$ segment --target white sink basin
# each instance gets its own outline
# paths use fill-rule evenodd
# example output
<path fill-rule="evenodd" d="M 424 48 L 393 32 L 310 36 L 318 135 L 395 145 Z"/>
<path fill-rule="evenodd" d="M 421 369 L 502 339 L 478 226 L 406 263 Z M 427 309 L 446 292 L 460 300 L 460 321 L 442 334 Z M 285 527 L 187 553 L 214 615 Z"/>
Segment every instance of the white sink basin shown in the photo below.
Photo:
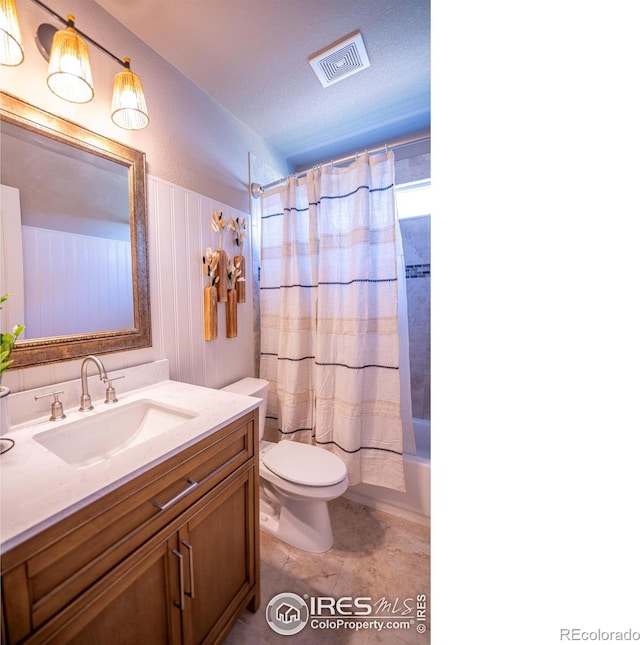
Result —
<path fill-rule="evenodd" d="M 90 466 L 179 426 L 198 415 L 189 411 L 164 405 L 149 399 L 143 399 L 101 413 L 88 413 L 86 417 L 34 435 L 33 439 L 71 465 L 78 467 Z"/>

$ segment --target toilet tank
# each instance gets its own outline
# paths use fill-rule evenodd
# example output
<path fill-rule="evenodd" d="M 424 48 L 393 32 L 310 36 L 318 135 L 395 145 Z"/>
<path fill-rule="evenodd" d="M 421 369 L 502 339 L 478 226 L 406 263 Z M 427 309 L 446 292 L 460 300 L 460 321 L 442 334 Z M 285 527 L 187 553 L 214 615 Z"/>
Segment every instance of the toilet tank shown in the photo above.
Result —
<path fill-rule="evenodd" d="M 262 399 L 259 409 L 259 439 L 263 440 L 266 418 L 266 401 L 269 388 L 269 382 L 263 379 L 248 377 L 222 388 L 223 391 L 250 396 Z"/>

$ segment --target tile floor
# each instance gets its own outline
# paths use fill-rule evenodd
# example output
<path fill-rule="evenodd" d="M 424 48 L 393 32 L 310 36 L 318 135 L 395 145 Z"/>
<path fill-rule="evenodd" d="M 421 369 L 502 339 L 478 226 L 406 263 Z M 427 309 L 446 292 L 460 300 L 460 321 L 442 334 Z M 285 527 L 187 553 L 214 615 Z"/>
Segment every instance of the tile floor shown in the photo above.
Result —
<path fill-rule="evenodd" d="M 329 504 L 334 534 L 334 547 L 324 554 L 310 554 L 284 544 L 261 530 L 261 608 L 254 614 L 246 610 L 225 641 L 226 645 L 290 643 L 294 645 L 392 643 L 425 645 L 430 643 L 430 528 L 364 506 L 341 497 Z M 392 616 L 397 620 L 403 620 L 400 609 L 407 598 L 415 615 L 416 595 L 427 594 L 426 633 L 418 633 L 419 624 L 413 620 L 409 628 L 379 631 L 346 629 L 312 629 L 310 624 L 294 636 L 283 636 L 272 631 L 265 619 L 265 609 L 272 597 L 282 592 L 292 592 L 302 596 L 328 596 L 336 599 L 345 596 L 364 596 L 372 599 L 374 614 Z M 396 611 L 379 612 L 381 599 L 396 607 Z M 373 615 L 364 618 L 371 620 Z"/>

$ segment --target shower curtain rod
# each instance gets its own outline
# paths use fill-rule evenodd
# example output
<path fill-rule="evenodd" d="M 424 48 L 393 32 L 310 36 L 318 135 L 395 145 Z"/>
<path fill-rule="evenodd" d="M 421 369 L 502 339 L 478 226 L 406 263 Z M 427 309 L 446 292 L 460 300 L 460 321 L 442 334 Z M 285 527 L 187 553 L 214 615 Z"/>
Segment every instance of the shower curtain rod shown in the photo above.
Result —
<path fill-rule="evenodd" d="M 391 144 L 386 144 L 370 150 L 366 150 L 363 152 L 371 154 L 391 149 L 391 150 L 415 143 L 430 140 L 430 136 L 424 135 L 395 142 Z M 357 152 L 335 160 L 316 165 L 306 170 L 292 174 L 297 178 L 304 177 L 307 173 L 316 168 L 343 163 L 352 159 L 356 159 L 362 152 Z M 269 183 L 265 185 L 260 185 L 256 183 L 251 183 L 251 194 L 254 198 L 258 198 L 266 189 L 279 185 L 289 177 L 284 177 L 280 179 Z"/>

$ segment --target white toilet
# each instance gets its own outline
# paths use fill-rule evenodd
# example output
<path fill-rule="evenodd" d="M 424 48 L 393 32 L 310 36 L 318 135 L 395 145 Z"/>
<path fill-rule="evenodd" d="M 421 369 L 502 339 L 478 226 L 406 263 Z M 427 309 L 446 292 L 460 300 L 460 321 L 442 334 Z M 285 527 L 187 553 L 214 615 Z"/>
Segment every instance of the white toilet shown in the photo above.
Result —
<path fill-rule="evenodd" d="M 260 513 L 261 527 L 283 541 L 304 551 L 318 553 L 327 551 L 333 545 L 333 534 L 330 521 L 327 502 L 341 496 L 348 488 L 347 467 L 339 457 L 316 446 L 285 440 L 275 443 L 263 441 L 266 416 L 266 401 L 269 385 L 268 381 L 255 378 L 246 378 L 222 389 L 225 391 L 251 396 L 262 399 L 259 411 L 260 465 Z"/>

